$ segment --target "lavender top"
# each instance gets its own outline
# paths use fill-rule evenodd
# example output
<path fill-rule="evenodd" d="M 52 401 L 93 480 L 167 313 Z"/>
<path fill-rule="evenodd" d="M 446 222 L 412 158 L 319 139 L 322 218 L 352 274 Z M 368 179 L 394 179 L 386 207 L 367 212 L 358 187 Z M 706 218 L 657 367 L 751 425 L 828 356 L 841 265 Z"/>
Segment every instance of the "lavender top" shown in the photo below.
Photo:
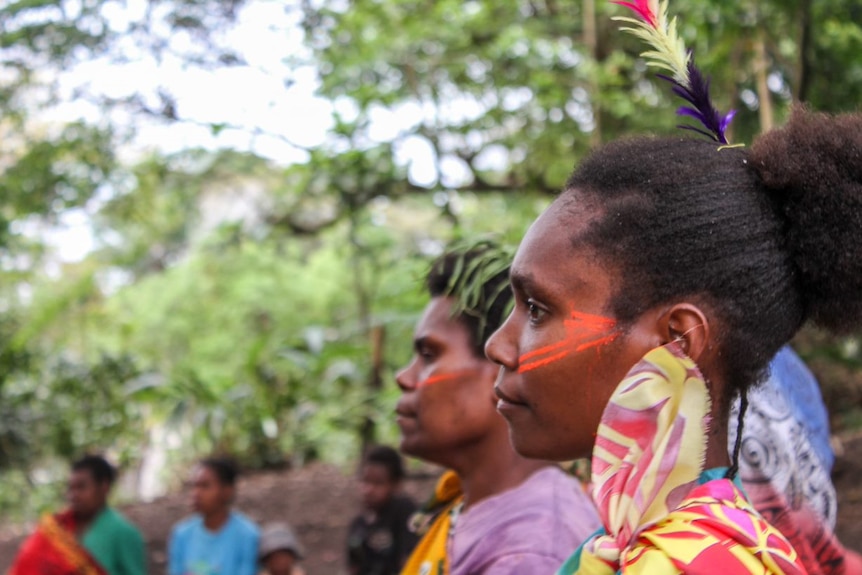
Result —
<path fill-rule="evenodd" d="M 460 514 L 450 535 L 447 553 L 449 558 L 451 575 L 529 575 L 555 572 L 570 554 L 600 526 L 600 521 L 592 503 L 578 483 L 559 468 L 553 466 L 537 471 L 518 487 L 481 501 Z"/>

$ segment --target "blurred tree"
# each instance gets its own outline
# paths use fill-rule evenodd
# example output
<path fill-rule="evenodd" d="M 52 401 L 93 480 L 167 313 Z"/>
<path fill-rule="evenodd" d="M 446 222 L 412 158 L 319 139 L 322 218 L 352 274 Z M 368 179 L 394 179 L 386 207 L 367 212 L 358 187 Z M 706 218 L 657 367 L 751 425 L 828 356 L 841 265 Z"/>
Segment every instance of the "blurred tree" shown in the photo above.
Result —
<path fill-rule="evenodd" d="M 241 63 L 240 55 L 219 41 L 224 29 L 234 22 L 244 0 L 151 0 L 142 4 L 120 0 L 13 0 L 0 6 L 0 79 L 0 99 L 3 118 L 21 119 L 36 106 L 53 104 L 63 99 L 95 98 L 100 106 L 112 103 L 111 97 L 87 92 L 86 87 L 74 94 L 64 94 L 59 78 L 59 72 L 98 58 L 115 65 L 145 57 L 161 60 L 174 56 L 187 64 L 212 68 Z M 133 98 L 129 103 L 135 103 L 142 110 L 174 119 L 171 96 L 167 87 L 161 87 L 158 105 Z"/>
<path fill-rule="evenodd" d="M 15 466 L 34 482 L 34 469 L 50 469 L 51 459 L 89 447 L 109 448 L 134 463 L 147 444 L 170 438 L 183 457 L 218 448 L 242 453 L 248 464 L 267 465 L 319 457 L 340 461 L 353 458 L 361 441 L 392 438 L 393 371 L 406 359 L 414 320 L 425 299 L 419 287 L 426 262 L 451 238 L 493 233 L 514 244 L 560 186 L 578 158 L 600 142 L 631 132 L 674 133 L 676 101 L 637 55 L 644 48 L 609 19 L 624 9 L 606 2 L 550 0 L 298 0 L 283 7 L 298 15 L 308 54 L 285 54 L 288 70 L 309 64 L 319 72 L 319 93 L 333 104 L 334 125 L 324 144 L 305 151 L 305 163 L 284 167 L 245 152 L 188 150 L 119 160 L 118 146 L 134 137 L 132 116 L 171 122 L 184 119 L 169 86 L 153 85 L 145 93 L 104 94 L 79 84 L 70 94 L 60 72 L 93 59 L 120 64 L 139 57 L 207 68 L 242 65 L 242 53 L 227 41 L 226 31 L 252 0 L 69 1 L 19 0 L 0 6 L 0 275 L 0 469 Z M 794 97 L 831 111 L 856 108 L 862 91 L 860 1 L 848 0 L 715 3 L 691 0 L 672 5 L 687 43 L 711 78 L 718 107 L 739 109 L 732 139 L 749 142 L 762 127 L 780 122 Z M 40 232 L 78 210 L 93 224 L 95 250 L 74 265 L 50 260 Z M 55 124 L 38 113 L 63 101 L 99 106 L 90 123 Z M 862 358 L 858 345 L 815 340 L 809 354 L 849 366 Z M 214 135 L 232 126 L 227 118 L 208 125 Z M 12 503 L 0 486 L 0 507 Z M 150 432 L 158 425 L 168 430 L 157 437 Z"/>
<path fill-rule="evenodd" d="M 305 34 L 322 78 L 321 92 L 362 120 L 390 116 L 399 120 L 404 128 L 391 141 L 398 145 L 419 138 L 433 150 L 437 163 L 436 185 L 444 188 L 556 190 L 576 160 L 593 144 L 631 132 L 673 132 L 673 108 L 680 104 L 637 56 L 644 46 L 618 31 L 620 25 L 609 18 L 625 10 L 609 2 L 452 0 L 439 2 L 355 0 L 310 2 L 303 1 Z M 859 73 L 860 25 L 852 16 L 862 8 L 858 0 L 838 0 L 822 3 L 781 1 L 720 3 L 690 0 L 670 6 L 680 23 L 681 33 L 702 67 L 713 79 L 715 100 L 721 108 L 735 107 L 740 111 L 734 127 L 736 141 L 748 141 L 763 128 L 781 120 L 793 95 L 829 110 L 855 109 L 862 89 Z"/>

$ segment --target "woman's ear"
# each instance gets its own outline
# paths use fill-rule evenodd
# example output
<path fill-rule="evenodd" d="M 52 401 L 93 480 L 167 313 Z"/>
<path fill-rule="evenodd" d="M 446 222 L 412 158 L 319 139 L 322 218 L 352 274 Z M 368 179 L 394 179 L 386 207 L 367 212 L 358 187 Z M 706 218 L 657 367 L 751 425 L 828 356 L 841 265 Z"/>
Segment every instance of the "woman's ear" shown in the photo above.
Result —
<path fill-rule="evenodd" d="M 691 359 L 697 362 L 707 348 L 711 336 L 709 323 L 705 314 L 699 306 L 689 303 L 681 303 L 673 306 L 663 314 L 662 323 L 663 335 L 667 342 L 677 342 Z"/>

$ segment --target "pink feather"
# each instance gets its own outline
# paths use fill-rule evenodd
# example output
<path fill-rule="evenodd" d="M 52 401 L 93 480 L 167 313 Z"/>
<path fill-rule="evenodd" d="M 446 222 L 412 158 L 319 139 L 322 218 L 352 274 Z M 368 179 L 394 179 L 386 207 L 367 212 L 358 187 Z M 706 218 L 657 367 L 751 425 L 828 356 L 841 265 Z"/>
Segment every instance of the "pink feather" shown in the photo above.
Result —
<path fill-rule="evenodd" d="M 614 0 L 612 3 L 626 7 L 636 12 L 648 23 L 654 28 L 657 26 L 657 20 L 656 16 L 652 11 L 649 5 L 649 0 L 634 0 L 630 2 L 621 0 Z"/>

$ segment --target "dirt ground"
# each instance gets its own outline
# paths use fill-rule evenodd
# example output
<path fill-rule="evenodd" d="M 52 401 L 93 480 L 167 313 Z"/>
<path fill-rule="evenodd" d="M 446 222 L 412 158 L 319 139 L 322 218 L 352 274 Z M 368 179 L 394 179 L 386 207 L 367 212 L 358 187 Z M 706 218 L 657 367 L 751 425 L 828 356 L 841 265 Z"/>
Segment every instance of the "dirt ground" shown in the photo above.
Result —
<path fill-rule="evenodd" d="M 838 495 L 838 516 L 836 526 L 836 533 L 846 547 L 862 552 L 862 433 L 857 432 L 852 436 L 844 437 L 837 451 L 836 463 L 833 469 L 833 479 Z"/>
<path fill-rule="evenodd" d="M 307 559 L 304 564 L 308 575 L 336 575 L 343 572 L 343 552 L 346 527 L 357 507 L 357 500 L 354 479 L 333 467 L 318 464 L 299 470 L 261 473 L 242 479 L 237 507 L 259 523 L 278 520 L 291 522 L 307 549 Z M 835 468 L 834 479 L 839 496 L 838 535 L 847 546 L 862 553 L 862 432 L 842 439 Z M 187 497 L 175 493 L 150 503 L 124 506 L 122 511 L 143 530 L 148 547 L 152 574 L 163 574 L 166 560 L 165 544 L 171 525 L 188 513 Z M 408 480 L 405 489 L 418 500 L 424 500 L 433 484 L 433 469 L 424 469 Z M 0 574 L 7 569 L 21 540 L 20 535 L 0 532 Z"/>

